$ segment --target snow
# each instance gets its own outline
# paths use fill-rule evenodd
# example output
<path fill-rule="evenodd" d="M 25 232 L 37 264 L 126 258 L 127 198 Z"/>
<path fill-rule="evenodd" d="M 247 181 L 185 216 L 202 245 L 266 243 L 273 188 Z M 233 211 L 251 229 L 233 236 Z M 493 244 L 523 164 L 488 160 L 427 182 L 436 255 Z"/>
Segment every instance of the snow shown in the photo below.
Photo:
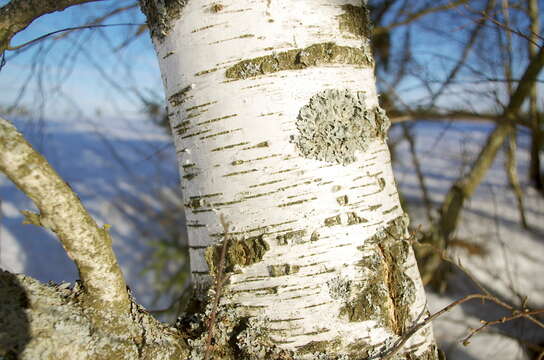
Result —
<path fill-rule="evenodd" d="M 150 260 L 149 234 L 165 235 L 152 218 L 181 204 L 177 186 L 178 178 L 174 149 L 166 135 L 159 129 L 148 126 L 108 126 L 76 126 L 67 122 L 48 122 L 41 129 L 19 121 L 15 124 L 24 131 L 26 137 L 41 150 L 61 175 L 79 195 L 99 224 L 110 223 L 115 250 L 128 282 L 137 299 L 146 306 L 157 308 L 169 302 L 167 294 L 158 305 L 152 302 L 154 296 L 153 277 L 140 273 Z M 544 221 L 544 198 L 526 183 L 529 139 L 526 133 L 519 132 L 518 170 L 525 194 L 526 210 L 530 231 L 521 228 L 515 198 L 506 181 L 503 151 L 499 155 L 492 168 L 463 212 L 457 237 L 479 246 L 486 251 L 483 256 L 471 255 L 465 248 L 455 247 L 451 254 L 491 292 L 513 305 L 520 306 L 526 295 L 529 308 L 544 308 Z M 54 236 L 45 230 L 31 225 L 23 225 L 19 210 L 34 209 L 30 201 L 4 177 L 0 174 L 0 267 L 15 272 L 23 272 L 42 281 L 75 281 L 78 272 Z M 480 326 L 479 319 L 494 320 L 509 314 L 493 304 L 474 301 L 457 307 L 434 323 L 436 338 L 449 359 L 529 359 L 516 338 L 533 343 L 544 343 L 544 331 L 525 320 L 516 320 L 474 335 L 469 346 L 459 344 L 472 328 Z M 491 128 L 489 124 L 461 123 L 451 125 L 425 121 L 415 127 L 418 154 L 433 204 L 438 207 L 444 194 L 460 173 L 466 172 Z M 413 225 L 427 224 L 419 185 L 413 169 L 407 143 L 403 141 L 397 146 L 395 172 L 400 189 L 407 200 Z M 455 300 L 478 290 L 465 275 L 456 272 L 447 291 L 441 295 L 428 291 L 428 306 L 433 313 Z M 182 228 L 184 219 L 180 216 L 175 225 Z M 401 132 L 394 128 L 390 137 L 398 137 Z"/>
<path fill-rule="evenodd" d="M 161 210 L 168 210 L 157 199 L 167 197 L 180 204 L 182 199 L 174 195 L 178 188 L 178 178 L 174 150 L 168 137 L 159 129 L 151 127 L 116 129 L 98 129 L 101 133 L 92 127 L 63 122 L 47 122 L 45 128 L 37 128 L 19 120 L 16 125 L 30 142 L 47 158 L 63 179 L 70 184 L 99 225 L 110 224 L 114 248 L 130 287 L 139 301 L 148 306 L 152 306 L 153 290 L 153 278 L 149 275 L 142 275 L 142 271 L 149 263 L 149 247 L 145 234 L 154 234 L 157 238 L 166 234 L 149 218 L 159 216 Z M 52 233 L 32 225 L 22 225 L 20 210 L 35 210 L 34 206 L 26 196 L 11 184 L 2 173 L 0 180 L 1 219 L 0 236 L 0 267 L 13 272 L 24 273 L 44 282 L 74 281 L 78 278 L 76 268 Z M 183 218 L 179 215 L 179 227 L 183 229 Z M 155 309 L 161 304 L 153 304 Z"/>
<path fill-rule="evenodd" d="M 504 166 L 504 151 L 500 152 L 491 169 L 471 200 L 465 204 L 456 237 L 481 247 L 485 252 L 484 256 L 472 255 L 464 248 L 454 247 L 449 256 L 460 262 L 486 289 L 506 302 L 519 308 L 525 295 L 529 308 L 536 309 L 544 307 L 544 236 L 544 223 L 542 219 L 544 207 L 544 198 L 527 184 L 529 136 L 522 132 L 518 136 L 518 172 L 525 194 L 525 208 L 530 231 L 521 228 L 515 197 L 508 184 Z M 469 346 L 463 346 L 460 342 L 469 334 L 470 328 L 480 327 L 480 319 L 495 320 L 511 314 L 490 303 L 472 301 L 456 308 L 434 323 L 435 335 L 448 359 L 528 359 L 515 337 L 532 343 L 541 344 L 544 339 L 544 330 L 525 320 L 518 320 L 495 327 L 474 336 Z M 475 159 L 483 142 L 492 128 L 491 124 L 460 123 L 452 126 L 441 139 L 440 135 L 447 124 L 426 122 L 416 125 L 416 135 L 417 151 L 431 199 L 435 208 L 439 208 L 441 200 L 451 184 L 462 173 L 466 173 L 470 165 Z M 427 223 L 418 182 L 412 167 L 408 144 L 404 141 L 398 145 L 395 174 L 403 194 L 408 200 L 411 221 L 414 226 Z M 453 276 L 448 290 L 442 296 L 427 290 L 429 307 L 432 313 L 468 294 L 480 292 L 467 276 L 457 271 Z"/>

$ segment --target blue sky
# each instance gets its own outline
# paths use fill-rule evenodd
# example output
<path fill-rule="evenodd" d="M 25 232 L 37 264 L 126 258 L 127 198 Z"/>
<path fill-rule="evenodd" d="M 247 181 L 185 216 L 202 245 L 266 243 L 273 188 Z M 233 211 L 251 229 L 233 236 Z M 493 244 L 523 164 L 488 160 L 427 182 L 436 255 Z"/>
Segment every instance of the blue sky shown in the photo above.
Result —
<path fill-rule="evenodd" d="M 3 95 L 0 101 L 0 105 L 5 108 L 13 104 L 22 88 L 26 84 L 25 92 L 19 104 L 49 118 L 60 118 L 84 116 L 96 117 L 99 115 L 106 118 L 120 116 L 132 117 L 139 116 L 142 106 L 136 92 L 161 98 L 163 90 L 155 54 L 147 31 L 125 47 L 117 48 L 128 38 L 146 21 L 137 7 L 106 20 L 104 24 L 130 23 L 135 25 L 115 26 L 97 29 L 78 30 L 61 40 L 53 40 L 55 36 L 31 46 L 19 53 L 7 52 L 6 57 L 7 62 L 0 74 L 0 91 Z M 93 3 L 71 7 L 64 11 L 46 15 L 36 20 L 26 29 L 14 37 L 11 46 L 22 44 L 50 32 L 65 28 L 83 25 L 95 18 L 115 8 L 132 4 L 134 1 L 119 0 Z M 0 6 L 8 1 L 2 0 Z"/>
<path fill-rule="evenodd" d="M 119 45 L 132 36 L 145 19 L 138 8 L 134 7 L 130 10 L 107 19 L 104 24 L 130 23 L 135 25 L 127 25 L 75 31 L 63 40 L 47 40 L 26 48 L 19 53 L 7 52 L 7 63 L 0 73 L 0 109 L 13 105 L 23 88 L 25 93 L 17 104 L 31 110 L 35 116 L 60 119 L 77 119 L 83 116 L 94 119 L 103 118 L 142 118 L 142 104 L 138 94 L 151 98 L 163 99 L 163 91 L 156 57 L 147 31 L 128 45 L 119 49 Z M 440 17 L 424 17 L 412 29 L 412 52 L 420 67 L 416 73 L 432 80 L 443 79 L 458 57 L 466 37 L 466 30 L 474 25 L 474 20 L 461 9 Z M 66 10 L 41 17 L 13 39 L 12 45 L 22 44 L 44 34 L 64 28 L 83 25 L 113 9 L 134 4 L 134 0 L 107 0 L 71 7 Z M 414 76 L 410 76 L 396 88 L 405 102 L 414 104 L 426 96 L 424 88 Z M 477 87 L 491 86 L 489 83 L 467 83 L 453 88 L 461 94 Z M 523 51 L 515 51 L 514 55 L 516 63 L 515 70 L 518 76 L 524 68 Z M 399 55 L 402 49 L 401 30 L 394 33 L 395 47 L 391 53 Z M 443 102 L 449 105 L 466 101 L 463 96 L 443 98 Z M 463 69 L 457 78 L 471 81 L 471 73 Z M 479 100 L 477 106 L 484 107 L 489 105 L 489 100 Z M 0 0 L 0 5 L 4 5 L 8 0 Z M 443 32 L 433 32 L 433 28 Z"/>

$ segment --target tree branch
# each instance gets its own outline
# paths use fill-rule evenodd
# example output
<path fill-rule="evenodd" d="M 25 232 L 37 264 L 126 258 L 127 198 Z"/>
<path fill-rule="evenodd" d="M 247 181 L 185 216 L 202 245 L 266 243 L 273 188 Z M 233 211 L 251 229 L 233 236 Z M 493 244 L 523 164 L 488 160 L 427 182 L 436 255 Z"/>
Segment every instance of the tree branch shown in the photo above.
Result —
<path fill-rule="evenodd" d="M 37 18 L 43 15 L 54 12 L 63 10 L 70 6 L 77 5 L 89 2 L 101 1 L 103 0 L 12 0 L 6 5 L 0 8 L 0 53 L 3 53 L 9 45 L 10 40 L 15 34 L 24 29 Z"/>
<path fill-rule="evenodd" d="M 493 162 L 497 152 L 510 132 L 516 116 L 519 112 L 524 101 L 528 96 L 539 73 L 544 66 L 544 47 L 541 47 L 537 55 L 533 57 L 503 113 L 502 117 L 507 120 L 496 127 L 490 134 L 476 161 L 467 175 L 454 183 L 446 196 L 442 207 L 440 223 L 440 229 L 445 239 L 448 239 L 456 227 L 459 216 L 465 199 L 472 195 L 484 177 Z"/>
<path fill-rule="evenodd" d="M 88 213 L 77 196 L 40 154 L 39 155 L 9 121 L 0 118 L 0 170 L 22 191 L 34 202 L 41 213 L 37 214 L 26 211 L 22 213 L 26 216 L 25 222 L 48 228 L 56 234 L 70 258 L 75 261 L 85 289 L 87 304 L 95 309 L 108 311 L 112 315 L 129 313 L 130 303 L 125 282 L 111 245 L 111 238 L 107 230 L 109 225 L 100 228 Z"/>
<path fill-rule="evenodd" d="M 422 17 L 434 13 L 451 9 L 467 3 L 470 1 L 468 0 L 458 0 L 446 4 L 428 8 L 422 10 L 411 14 L 407 15 L 405 19 L 388 25 L 379 27 L 375 27 L 373 32 L 374 36 L 378 34 L 386 33 L 387 32 L 394 28 L 405 25 L 417 20 Z"/>
<path fill-rule="evenodd" d="M 431 103 L 434 104 L 437 99 L 441 96 L 446 88 L 450 85 L 452 81 L 465 63 L 470 52 L 475 43 L 478 38 L 480 32 L 485 24 L 485 18 L 483 18 L 478 21 L 476 21 L 476 25 L 469 35 L 468 41 L 463 50 L 461 55 L 456 63 L 438 90 L 432 95 L 431 99 Z M 488 0 L 485 8 L 484 13 L 490 12 L 495 5 L 495 0 Z"/>
<path fill-rule="evenodd" d="M 77 283 L 71 287 L 67 284 L 43 284 L 33 278 L 23 275 L 16 275 L 0 269 L 0 316 L 1 322 L 0 335 L 0 358 L 5 359 L 33 360 L 38 359 L 76 359 L 81 360 L 104 359 L 160 359 L 171 360 L 188 359 L 190 350 L 183 335 L 174 328 L 160 323 L 136 304 L 132 304 L 130 313 L 126 314 L 122 331 L 113 332 L 106 328 L 97 326 L 88 315 L 88 309 L 80 302 L 81 288 Z"/>

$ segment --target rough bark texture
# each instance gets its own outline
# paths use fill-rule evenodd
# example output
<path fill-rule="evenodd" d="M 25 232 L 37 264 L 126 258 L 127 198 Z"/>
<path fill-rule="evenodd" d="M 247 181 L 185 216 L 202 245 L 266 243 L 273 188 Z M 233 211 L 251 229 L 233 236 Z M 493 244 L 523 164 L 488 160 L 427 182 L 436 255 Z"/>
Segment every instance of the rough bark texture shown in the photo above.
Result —
<path fill-rule="evenodd" d="M 57 11 L 61 11 L 68 7 L 88 2 L 100 1 L 98 0 L 12 0 L 0 9 L 0 55 L 5 49 L 9 47 L 9 43 L 11 39 L 15 34 L 24 29 L 34 20 L 43 15 Z"/>
<path fill-rule="evenodd" d="M 141 11 L 146 15 L 147 21 L 152 37 L 161 41 L 171 31 L 173 24 L 181 15 L 181 13 L 188 0 L 141 0 L 140 5 Z"/>
<path fill-rule="evenodd" d="M 131 301 L 130 310 L 122 319 L 116 318 L 124 323 L 124 331 L 113 333 L 106 328 L 97 327 L 93 320 L 95 310 L 89 307 L 82 300 L 83 292 L 79 283 L 72 287 L 67 284 L 45 285 L 27 276 L 11 274 L 0 269 L 0 358 L 7 359 L 35 360 L 40 359 L 56 360 L 73 359 L 81 360 L 110 359 L 144 359 L 149 360 L 164 359 L 179 360 L 188 358 L 185 342 L 177 330 L 159 323 L 136 304 Z"/>
<path fill-rule="evenodd" d="M 10 122 L 0 118 L 0 170 L 22 191 L 34 202 L 41 213 L 35 214 L 28 211 L 23 212 L 26 217 L 25 222 L 46 228 L 55 233 L 69 256 L 76 263 L 85 291 L 88 306 L 106 311 L 114 315 L 128 313 L 130 305 L 125 281 L 112 249 L 108 226 L 99 227 L 88 213 L 77 196 L 40 154 L 39 155 Z M 107 322 L 107 318 L 95 320 Z"/>
<path fill-rule="evenodd" d="M 26 213 L 28 222 L 54 230 L 81 273 L 82 286 L 45 286 L 32 279 L 3 272 L 0 276 L 0 355 L 24 358 L 155 359 L 216 359 L 361 359 L 385 356 L 399 338 L 426 312 L 425 297 L 408 238 L 407 219 L 401 210 L 384 137 L 390 122 L 378 105 L 369 44 L 368 14 L 358 1 L 338 0 L 321 3 L 311 0 L 293 2 L 237 0 L 215 2 L 207 1 L 141 0 L 149 21 L 159 56 L 182 173 L 190 231 L 191 267 L 200 300 L 208 301 L 202 312 L 178 321 L 177 330 L 157 323 L 129 298 L 113 254 L 107 228 L 98 228 L 69 188 L 7 121 L 0 121 L 0 167 L 37 205 L 41 214 Z M 408 340 L 396 359 L 437 359 L 431 328 L 426 326 Z M 212 307 L 214 292 L 208 288 L 214 277 L 224 287 L 218 308 Z M 216 274 L 217 264 L 224 261 L 226 274 Z M 216 248 L 225 248 L 225 259 L 218 259 Z M 233 223 L 223 228 L 220 218 L 225 218 Z"/>

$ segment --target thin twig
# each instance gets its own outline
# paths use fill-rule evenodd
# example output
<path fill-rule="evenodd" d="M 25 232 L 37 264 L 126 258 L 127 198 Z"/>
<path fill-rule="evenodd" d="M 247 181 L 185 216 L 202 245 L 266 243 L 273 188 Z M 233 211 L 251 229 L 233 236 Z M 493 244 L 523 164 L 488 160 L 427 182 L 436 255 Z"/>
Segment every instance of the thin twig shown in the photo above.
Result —
<path fill-rule="evenodd" d="M 223 214 L 220 214 L 220 223 L 222 224 L 224 231 L 224 238 L 220 256 L 219 263 L 215 276 L 215 290 L 212 309 L 208 322 L 208 334 L 206 342 L 206 348 L 205 353 L 204 360 L 208 360 L 211 351 L 214 326 L 216 318 L 217 309 L 221 295 L 221 290 L 224 284 L 224 266 L 226 254 L 227 244 L 229 239 L 228 235 L 228 231 L 229 223 L 225 219 Z"/>
<path fill-rule="evenodd" d="M 422 17 L 434 13 L 451 9 L 469 2 L 469 0 L 457 0 L 446 4 L 434 7 L 429 8 L 425 8 L 417 12 L 413 13 L 407 15 L 405 19 L 382 27 L 376 27 L 374 30 L 374 35 L 378 34 L 385 33 L 393 29 L 393 28 L 405 25 L 417 20 Z"/>
<path fill-rule="evenodd" d="M 457 268 L 475 284 L 482 293 L 481 295 L 489 296 L 496 304 L 514 313 L 522 311 L 501 300 L 495 296 L 488 290 L 476 279 L 474 275 L 467 270 L 461 263 L 457 261 L 457 262 L 447 255 L 446 250 L 439 249 L 431 244 L 415 243 L 419 246 L 429 247 L 439 254 L 443 260 L 451 264 Z M 538 326 L 544 328 L 544 323 L 529 314 L 526 314 L 525 318 L 534 323 Z M 410 238 L 413 239 L 414 237 Z"/>
<path fill-rule="evenodd" d="M 533 316 L 544 313 L 544 309 L 536 310 L 529 310 L 525 308 L 520 310 L 501 300 L 485 289 L 475 277 L 458 262 L 455 261 L 448 256 L 445 250 L 440 249 L 430 244 L 425 244 L 417 243 L 416 237 L 417 229 L 406 241 L 414 245 L 430 247 L 445 261 L 449 262 L 460 270 L 483 292 L 479 294 L 471 294 L 459 299 L 443 308 L 439 311 L 429 316 L 421 322 L 417 319 L 415 324 L 400 338 L 396 342 L 390 349 L 383 352 L 377 356 L 382 360 L 388 360 L 393 358 L 402 348 L 411 337 L 420 330 L 453 308 L 466 302 L 475 299 L 487 300 L 512 312 L 512 315 L 493 321 L 487 321 L 481 320 L 483 325 L 476 329 L 472 329 L 465 339 L 463 340 L 463 344 L 467 345 L 470 338 L 488 326 L 499 324 L 520 318 L 524 318 L 534 323 L 538 326 L 544 329 L 544 324 Z"/>
<path fill-rule="evenodd" d="M 401 124 L 404 136 L 408 142 L 413 165 L 415 170 L 422 194 L 423 200 L 425 207 L 426 213 L 429 223 L 433 223 L 433 207 L 428 191 L 423 173 L 421 167 L 419 160 L 416 153 L 416 148 L 415 137 L 411 132 L 411 128 L 405 123 Z"/>
<path fill-rule="evenodd" d="M 431 100 L 431 104 L 434 105 L 436 101 L 442 94 L 451 83 L 461 69 L 465 64 L 469 54 L 476 41 L 478 38 L 479 34 L 485 23 L 485 18 L 481 18 L 483 19 L 476 20 L 476 25 L 469 35 L 469 39 L 467 43 L 463 49 L 462 53 L 458 60 L 450 72 L 447 77 L 441 84 L 439 89 L 432 95 Z M 495 0 L 488 0 L 486 7 L 484 11 L 486 13 L 490 11 L 495 5 Z"/>
<path fill-rule="evenodd" d="M 517 319 L 523 317 L 540 314 L 544 313 L 544 308 L 539 310 L 527 311 L 516 313 L 511 316 L 506 316 L 501 318 L 497 320 L 489 321 L 481 320 L 482 325 L 476 329 L 472 329 L 468 335 L 462 340 L 463 345 L 467 346 L 470 342 L 469 340 L 476 334 L 485 328 L 489 326 L 500 324 Z"/>
<path fill-rule="evenodd" d="M 426 319 L 410 328 L 406 334 L 402 336 L 392 348 L 383 353 L 381 359 L 384 360 L 388 360 L 394 357 L 409 339 L 416 333 L 424 327 L 455 307 L 473 299 L 489 300 L 500 306 L 505 307 L 510 310 L 514 309 L 510 305 L 506 304 L 494 296 L 485 294 L 470 294 L 448 305 L 439 311 L 427 317 Z M 522 310 L 524 311 L 515 310 L 513 316 L 502 318 L 498 320 L 487 322 L 481 327 L 471 332 L 465 341 L 487 326 L 502 323 L 522 317 L 528 319 L 532 318 L 532 315 L 544 313 L 544 309 L 539 310 L 530 311 Z M 544 328 L 544 324 L 540 323 L 540 326 Z"/>
<path fill-rule="evenodd" d="M 87 25 L 74 27 L 70 27 L 61 29 L 45 34 L 34 39 L 19 45 L 7 47 L 7 50 L 14 51 L 38 42 L 53 35 L 64 32 L 78 30 L 96 28 L 114 27 L 123 26 L 140 26 L 145 24 L 139 23 L 118 23 L 114 24 L 103 24 Z"/>

